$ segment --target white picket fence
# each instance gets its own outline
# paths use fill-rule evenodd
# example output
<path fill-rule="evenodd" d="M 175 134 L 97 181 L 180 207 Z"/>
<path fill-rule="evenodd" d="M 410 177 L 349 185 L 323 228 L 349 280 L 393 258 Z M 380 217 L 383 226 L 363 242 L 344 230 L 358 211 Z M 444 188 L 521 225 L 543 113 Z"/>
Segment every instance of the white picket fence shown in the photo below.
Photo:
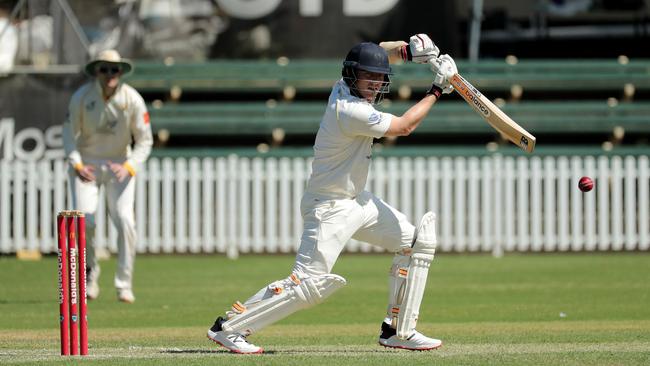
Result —
<path fill-rule="evenodd" d="M 649 160 L 647 156 L 606 156 L 514 157 L 494 155 L 483 157 L 374 157 L 368 189 L 408 215 L 410 221 L 416 221 L 429 209 L 438 213 L 439 250 L 462 252 L 491 252 L 498 255 L 504 252 L 640 250 L 645 251 L 650 248 Z M 310 158 L 250 158 L 234 156 L 213 158 L 152 158 L 139 174 L 136 195 L 136 220 L 138 227 L 138 253 L 224 253 L 233 258 L 240 253 L 283 253 L 295 251 L 299 243 L 302 222 L 298 208 L 303 189 L 310 172 Z M 24 249 L 50 253 L 55 251 L 54 215 L 59 210 L 70 208 L 66 185 L 66 166 L 62 161 L 29 163 L 2 161 L 0 165 L 0 252 L 5 254 Z M 97 217 L 97 246 L 116 252 L 116 235 L 102 204 Z M 594 191 L 582 194 L 576 186 L 581 175 L 592 176 L 596 182 Z M 367 252 L 379 250 L 365 243 L 351 241 L 345 249 L 354 252 Z"/>

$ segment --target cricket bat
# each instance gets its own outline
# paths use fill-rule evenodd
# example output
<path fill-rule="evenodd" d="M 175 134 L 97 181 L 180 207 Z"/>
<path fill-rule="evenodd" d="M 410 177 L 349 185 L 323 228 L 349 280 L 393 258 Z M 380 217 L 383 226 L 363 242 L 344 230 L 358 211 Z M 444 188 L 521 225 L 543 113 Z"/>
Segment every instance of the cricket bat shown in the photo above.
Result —
<path fill-rule="evenodd" d="M 536 138 L 518 124 L 502 111 L 476 88 L 472 85 L 459 74 L 455 74 L 451 79 L 451 83 L 455 91 L 459 93 L 466 102 L 484 119 L 497 131 L 503 136 L 526 152 L 531 153 L 535 149 Z M 378 44 L 388 52 L 390 64 L 402 61 L 401 51 L 401 47 L 409 44 L 403 41 L 389 41 Z"/>

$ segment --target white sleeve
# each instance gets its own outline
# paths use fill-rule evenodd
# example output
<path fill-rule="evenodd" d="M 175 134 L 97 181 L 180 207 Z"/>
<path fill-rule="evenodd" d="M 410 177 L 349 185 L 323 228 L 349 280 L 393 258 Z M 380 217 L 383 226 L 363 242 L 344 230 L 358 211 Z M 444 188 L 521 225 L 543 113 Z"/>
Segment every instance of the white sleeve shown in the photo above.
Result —
<path fill-rule="evenodd" d="M 349 135 L 359 135 L 377 138 L 383 137 L 390 126 L 393 115 L 388 113 L 380 112 L 368 104 L 350 103 L 346 103 L 337 111 L 339 124 L 342 131 Z"/>
<path fill-rule="evenodd" d="M 17 51 L 18 44 L 17 33 L 13 25 L 9 24 L 6 22 L 0 22 L 0 72 L 8 72 L 12 70 L 14 65 L 14 61 Z"/>
<path fill-rule="evenodd" d="M 135 170 L 141 164 L 145 162 L 149 156 L 153 145 L 153 139 L 149 115 L 144 101 L 140 95 L 135 92 L 133 108 L 130 115 L 130 121 L 129 125 L 134 141 L 134 149 L 127 161 Z"/>
<path fill-rule="evenodd" d="M 77 148 L 77 142 L 81 132 L 81 122 L 80 109 L 81 97 L 80 99 L 77 92 L 72 97 L 70 101 L 67 114 L 63 124 L 62 132 L 65 155 L 71 166 L 75 167 L 80 164 L 83 164 L 82 158 Z"/>

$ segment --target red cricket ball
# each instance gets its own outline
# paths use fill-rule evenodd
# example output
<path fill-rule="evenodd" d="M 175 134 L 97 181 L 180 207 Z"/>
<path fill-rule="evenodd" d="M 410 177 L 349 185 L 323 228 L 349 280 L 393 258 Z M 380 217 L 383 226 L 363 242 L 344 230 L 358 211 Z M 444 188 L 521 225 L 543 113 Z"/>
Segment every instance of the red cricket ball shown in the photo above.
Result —
<path fill-rule="evenodd" d="M 580 178 L 578 186 L 581 191 L 584 192 L 588 192 L 592 190 L 594 186 L 594 183 L 592 179 L 588 177 L 584 176 L 585 177 Z"/>

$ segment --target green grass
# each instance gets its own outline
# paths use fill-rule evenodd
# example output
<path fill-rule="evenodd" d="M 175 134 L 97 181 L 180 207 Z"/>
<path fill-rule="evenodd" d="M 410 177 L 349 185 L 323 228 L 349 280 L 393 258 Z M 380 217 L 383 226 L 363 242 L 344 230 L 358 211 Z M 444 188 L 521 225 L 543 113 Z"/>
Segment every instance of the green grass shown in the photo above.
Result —
<path fill-rule="evenodd" d="M 206 339 L 205 332 L 216 316 L 222 314 L 234 300 L 243 300 L 270 281 L 288 276 L 294 256 L 245 256 L 234 262 L 218 256 L 139 256 L 137 260 L 135 291 L 138 300 L 132 305 L 117 303 L 112 283 L 115 260 L 104 261 L 100 298 L 89 305 L 90 339 L 90 357 L 73 363 L 155 365 L 379 365 L 482 364 L 493 365 L 650 365 L 650 253 L 614 253 L 610 254 L 557 254 L 511 255 L 498 259 L 482 255 L 438 255 L 430 271 L 429 283 L 421 311 L 418 329 L 426 334 L 443 340 L 443 348 L 429 353 L 385 349 L 376 343 L 380 323 L 385 311 L 387 296 L 387 274 L 391 259 L 388 255 L 343 255 L 333 270 L 348 280 L 348 284 L 321 305 L 295 314 L 251 337 L 251 341 L 266 348 L 267 354 L 242 356 L 229 354 Z M 19 261 L 11 257 L 0 258 L 0 364 L 70 364 L 71 360 L 59 356 L 56 258 L 48 257 L 36 262 Z"/>

